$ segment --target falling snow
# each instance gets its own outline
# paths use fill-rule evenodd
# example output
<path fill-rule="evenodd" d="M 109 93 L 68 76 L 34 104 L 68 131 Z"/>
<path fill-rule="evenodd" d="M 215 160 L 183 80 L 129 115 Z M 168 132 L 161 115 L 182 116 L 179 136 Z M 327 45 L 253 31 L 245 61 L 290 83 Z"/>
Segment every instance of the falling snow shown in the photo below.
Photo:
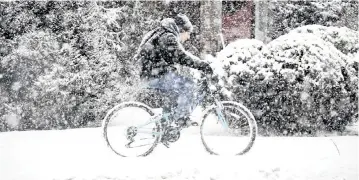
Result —
<path fill-rule="evenodd" d="M 203 1 L 108 1 L 70 2 L 52 1 L 0 2 L 0 176 L 0 180 L 23 179 L 219 179 L 354 179 L 358 176 L 357 163 L 358 114 L 358 66 L 359 60 L 358 1 L 347 1 L 341 0 L 317 2 L 301 1 L 226 1 L 210 3 Z M 253 113 L 258 127 L 258 144 L 250 155 L 243 157 L 236 166 L 231 167 L 228 163 L 238 163 L 228 159 L 200 155 L 199 145 L 192 140 L 200 135 L 189 133 L 169 150 L 159 149 L 154 155 L 161 163 L 158 168 L 147 160 L 126 160 L 129 166 L 102 148 L 97 130 L 109 109 L 122 102 L 137 100 L 149 91 L 144 90 L 147 84 L 140 76 L 143 67 L 156 66 L 152 73 L 170 69 L 178 75 L 191 79 L 171 90 L 178 90 L 186 86 L 201 83 L 201 71 L 213 71 L 211 91 L 219 93 L 220 100 L 240 102 Z M 144 52 L 151 52 L 144 56 L 136 56 L 147 33 L 165 24 L 167 31 L 175 32 L 181 26 L 171 25 L 172 20 L 164 19 L 179 13 L 185 13 L 193 25 L 193 31 L 187 41 L 181 43 L 179 34 L 163 37 L 150 42 L 159 42 L 162 49 L 152 49 L 156 44 L 146 44 Z M 191 117 L 198 120 L 203 109 L 212 103 L 205 98 L 204 103 L 196 107 Z M 206 166 L 205 159 L 225 163 L 222 168 L 217 169 Z M 193 100 L 191 93 L 187 92 L 175 103 L 184 104 L 186 99 Z M 150 93 L 156 101 L 176 98 Z M 154 60 L 156 56 L 158 61 L 141 64 L 139 59 Z M 137 162 L 144 172 L 132 172 Z M 57 169 L 47 172 L 39 169 L 53 166 Z M 169 160 L 177 155 L 178 165 Z M 194 159 L 199 162 L 192 164 L 187 164 Z M 166 83 L 173 86 L 181 83 Z M 183 63 L 169 66 L 173 62 Z M 191 145 L 196 146 L 192 154 Z M 180 166 L 188 168 L 180 171 Z M 187 57 L 179 61 L 179 57 Z"/>

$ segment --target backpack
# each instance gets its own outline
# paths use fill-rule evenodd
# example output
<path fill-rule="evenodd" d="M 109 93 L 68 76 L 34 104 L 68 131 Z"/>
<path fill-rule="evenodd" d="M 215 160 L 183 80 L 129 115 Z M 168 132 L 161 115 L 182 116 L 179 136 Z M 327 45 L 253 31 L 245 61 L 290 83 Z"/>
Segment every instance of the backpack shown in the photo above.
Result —
<path fill-rule="evenodd" d="M 151 49 L 155 49 L 158 44 L 158 40 L 163 34 L 167 32 L 166 30 L 161 27 L 159 27 L 147 33 L 143 38 L 135 55 L 132 60 L 132 62 L 134 62 L 135 71 L 136 75 L 140 75 L 142 70 L 143 70 L 143 64 L 150 58 L 145 55 L 148 55 L 149 52 L 146 50 Z M 151 43 L 146 43 L 148 42 L 153 42 Z"/>

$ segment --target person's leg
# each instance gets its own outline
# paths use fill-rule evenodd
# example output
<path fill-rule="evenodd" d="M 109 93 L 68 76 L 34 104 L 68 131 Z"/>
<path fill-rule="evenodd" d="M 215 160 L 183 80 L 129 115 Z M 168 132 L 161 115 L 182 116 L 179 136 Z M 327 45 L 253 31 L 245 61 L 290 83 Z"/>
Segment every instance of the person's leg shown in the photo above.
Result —
<path fill-rule="evenodd" d="M 147 87 L 152 91 L 157 91 L 156 96 L 152 96 L 153 100 L 161 103 L 157 103 L 158 108 L 162 108 L 163 115 L 164 114 L 169 115 L 168 117 L 169 123 L 166 118 L 162 118 L 161 123 L 166 126 L 172 124 L 173 120 L 173 115 L 172 115 L 177 104 L 176 100 L 178 99 L 178 94 L 173 90 L 177 87 L 176 84 L 176 79 L 174 79 L 175 76 L 171 74 L 167 74 L 159 78 L 153 79 L 152 79 L 147 83 Z M 166 136 L 162 136 L 161 143 L 167 147 L 169 147 L 169 140 L 171 137 Z"/>
<path fill-rule="evenodd" d="M 151 98 L 153 102 L 156 102 L 156 108 L 162 108 L 164 114 L 169 114 L 169 118 L 172 122 L 172 115 L 173 111 L 177 104 L 176 100 L 178 95 L 174 90 L 177 86 L 175 85 L 179 85 L 173 82 L 177 81 L 174 79 L 175 75 L 169 73 L 167 74 L 162 76 L 158 78 L 154 78 L 149 80 L 147 83 L 147 89 L 150 91 L 155 93 L 155 95 L 153 95 L 153 93 Z"/>
<path fill-rule="evenodd" d="M 175 89 L 176 93 L 178 93 L 178 97 L 176 100 L 177 105 L 174 110 L 173 115 L 173 119 L 181 125 L 184 125 L 184 123 L 191 123 L 190 117 L 196 105 L 196 99 L 195 92 L 197 87 L 194 81 L 190 78 L 178 75 L 177 74 L 175 80 L 176 78 L 177 89 Z"/>
<path fill-rule="evenodd" d="M 186 77 L 173 73 L 169 73 L 159 78 L 151 79 L 148 83 L 147 87 L 161 93 L 157 93 L 157 96 L 152 99 L 154 99 L 161 102 L 161 108 L 163 108 L 163 112 L 170 114 L 169 118 L 174 121 L 177 121 L 181 119 L 185 119 L 189 120 L 189 118 L 195 107 L 197 102 L 196 101 L 195 92 L 198 87 L 195 83 L 191 78 Z"/>

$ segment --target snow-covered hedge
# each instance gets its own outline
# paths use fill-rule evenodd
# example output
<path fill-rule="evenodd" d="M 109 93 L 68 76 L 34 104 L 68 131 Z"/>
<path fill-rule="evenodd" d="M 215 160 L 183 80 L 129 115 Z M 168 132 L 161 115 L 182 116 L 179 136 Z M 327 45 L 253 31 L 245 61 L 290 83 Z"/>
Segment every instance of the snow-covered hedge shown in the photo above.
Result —
<path fill-rule="evenodd" d="M 306 25 L 308 26 L 299 27 L 289 32 L 292 33 L 307 33 L 312 34 L 324 40 L 324 41 L 332 43 L 338 50 L 347 55 L 351 55 L 352 56 L 353 54 L 358 52 L 359 48 L 359 33 L 358 31 L 354 31 L 346 27 L 327 27 L 319 25 Z"/>
<path fill-rule="evenodd" d="M 8 12 L 7 16 L 2 18 L 21 18 L 19 13 L 10 13 L 20 11 L 35 17 L 33 23 L 28 24 L 29 27 L 40 27 L 36 29 L 26 29 L 26 31 L 16 31 L 14 22 L 8 21 L 1 24 L 5 31 L 10 30 L 14 33 L 5 40 L 0 39 L 0 44 L 6 44 L 7 49 L 0 47 L 0 103 L 5 105 L 0 107 L 0 131 L 13 130 L 46 129 L 55 129 L 72 128 L 98 125 L 106 112 L 115 104 L 129 98 L 133 90 L 128 84 L 131 65 L 129 60 L 132 56 L 141 40 L 140 36 L 155 25 L 161 16 L 150 17 L 144 14 L 148 13 L 143 3 L 127 2 L 116 8 L 105 8 L 94 2 L 39 2 L 27 3 L 16 2 L 0 7 L 4 8 L 4 12 Z M 39 10 L 47 15 L 38 15 Z M 137 11 L 132 7 L 135 3 L 137 7 Z"/>
<path fill-rule="evenodd" d="M 357 104 L 358 100 L 358 70 L 351 65 L 355 61 L 337 49 L 334 42 L 345 42 L 345 37 L 325 41 L 331 32 L 326 32 L 324 27 L 318 26 L 313 32 L 322 32 L 322 36 L 306 33 L 297 33 L 304 29 L 313 29 L 313 26 L 299 28 L 278 38 L 266 45 L 256 40 L 238 40 L 229 45 L 217 55 L 217 60 L 213 65 L 216 69 L 219 81 L 217 85 L 225 98 L 241 102 L 252 110 L 256 117 L 262 134 L 299 134 L 303 133 L 314 134 L 323 130 L 343 131 L 345 125 L 354 120 L 358 110 Z M 352 30 L 346 34 L 356 34 Z"/>
<path fill-rule="evenodd" d="M 269 13 L 271 20 L 271 25 L 268 37 L 275 39 L 282 35 L 289 33 L 292 30 L 296 28 L 308 25 L 316 24 L 329 27 L 332 26 L 346 26 L 352 29 L 358 30 L 358 13 L 359 1 L 336 0 L 334 1 L 273 1 L 268 3 Z"/>

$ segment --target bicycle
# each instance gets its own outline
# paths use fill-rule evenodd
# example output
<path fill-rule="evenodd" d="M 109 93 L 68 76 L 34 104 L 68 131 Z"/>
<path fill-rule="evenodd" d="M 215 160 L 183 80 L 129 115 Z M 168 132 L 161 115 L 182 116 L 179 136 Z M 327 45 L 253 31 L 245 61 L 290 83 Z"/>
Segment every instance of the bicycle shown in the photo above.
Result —
<path fill-rule="evenodd" d="M 109 110 L 104 119 L 102 124 L 103 136 L 108 147 L 118 155 L 125 157 L 129 157 L 132 155 L 125 155 L 123 151 L 119 151 L 115 149 L 115 144 L 121 142 L 116 140 L 110 143 L 108 136 L 110 127 L 124 128 L 122 131 L 125 135 L 126 143 L 119 146 L 128 150 L 136 148 L 141 148 L 145 146 L 150 146 L 142 151 L 144 152 L 134 156 L 138 157 L 142 156 L 146 156 L 153 152 L 154 148 L 165 139 L 165 142 L 174 142 L 178 140 L 183 126 L 173 126 L 175 123 L 168 119 L 168 114 L 164 114 L 161 109 L 157 112 L 156 110 L 141 102 L 133 101 L 129 101 L 118 104 L 110 110 Z M 221 125 L 217 128 L 235 131 L 231 133 L 236 135 L 236 141 L 230 141 L 228 144 L 242 141 L 243 135 L 247 134 L 249 137 L 249 142 L 245 143 L 245 147 L 237 152 L 237 150 L 233 155 L 242 155 L 248 152 L 252 147 L 257 135 L 257 125 L 253 115 L 245 106 L 240 103 L 232 101 L 219 101 L 219 93 L 211 88 L 212 86 L 208 77 L 202 75 L 200 80 L 202 84 L 197 93 L 202 93 L 207 90 L 209 98 L 213 104 L 202 111 L 204 115 L 201 118 L 200 133 L 202 143 L 206 151 L 212 155 L 222 155 L 214 150 L 212 146 L 221 142 L 221 146 L 219 148 L 224 144 L 223 139 L 229 138 L 226 136 L 223 138 L 217 138 L 219 130 L 214 129 L 219 124 Z M 147 116 L 147 118 L 141 116 L 140 120 L 148 119 L 143 123 L 130 126 L 126 126 L 120 122 L 114 125 L 116 126 L 109 125 L 111 121 L 110 120 L 117 117 L 116 113 L 126 108 L 139 108 L 139 110 L 130 111 L 128 116 L 138 115 L 141 109 Z M 137 142 L 133 139 L 141 134 L 148 134 L 150 137 L 138 139 L 138 142 L 143 142 L 143 143 L 136 146 L 132 144 Z M 214 113 L 216 120 L 206 119 L 213 113 Z M 208 140 L 205 132 L 206 128 L 210 130 Z M 215 139 L 218 141 L 212 144 L 208 143 L 209 141 Z M 121 130 L 115 129 L 114 133 L 119 136 L 118 134 Z M 233 110 L 236 112 L 228 112 L 224 110 Z M 144 143 L 145 140 L 150 140 L 150 142 Z M 249 129 L 242 130 L 242 128 L 247 128 Z M 146 128 L 149 124 L 151 126 Z"/>

